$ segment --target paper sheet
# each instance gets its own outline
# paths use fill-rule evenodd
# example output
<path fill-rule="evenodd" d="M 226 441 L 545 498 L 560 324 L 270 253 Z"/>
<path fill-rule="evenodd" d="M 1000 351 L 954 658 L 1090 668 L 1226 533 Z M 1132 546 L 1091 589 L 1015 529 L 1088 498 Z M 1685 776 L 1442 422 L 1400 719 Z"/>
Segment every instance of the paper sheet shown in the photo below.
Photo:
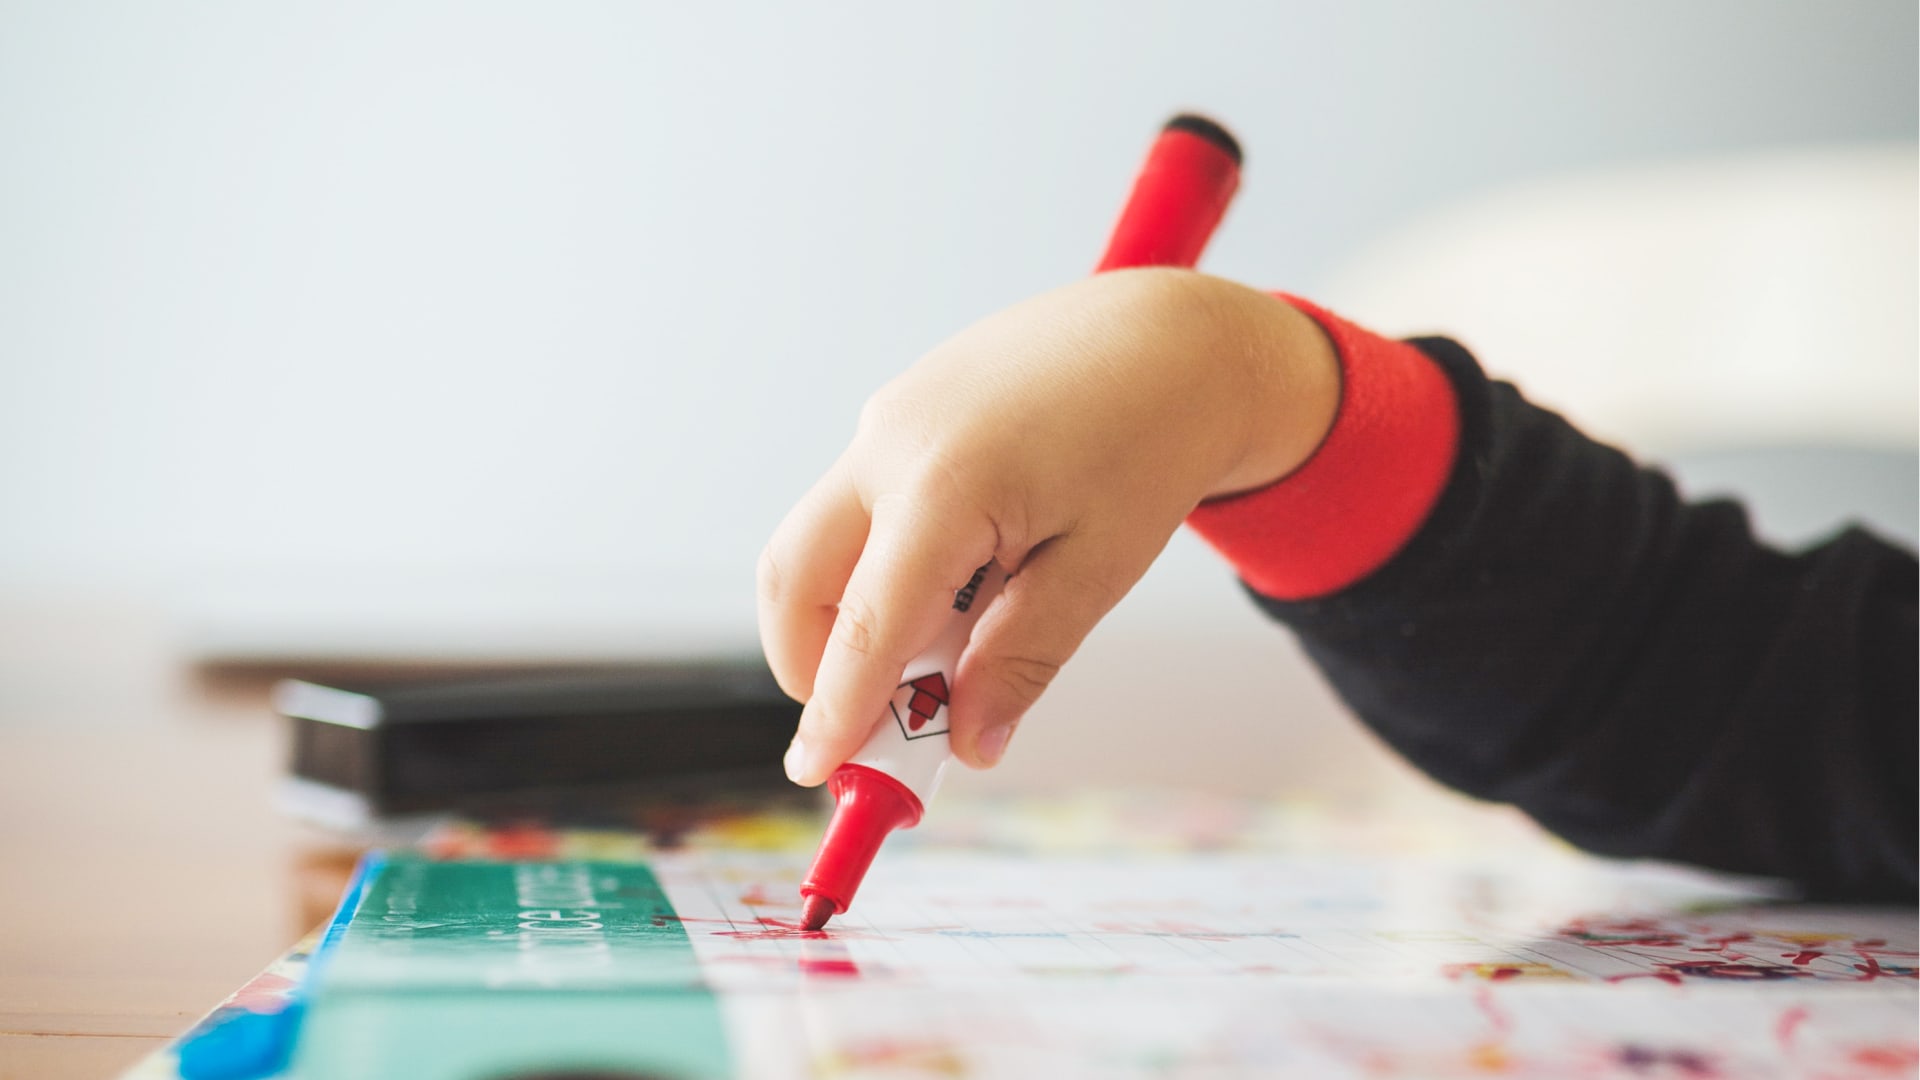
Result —
<path fill-rule="evenodd" d="M 1215 855 L 1051 859 L 917 852 L 878 865 L 854 908 L 821 934 L 793 930 L 799 864 L 790 858 L 705 852 L 656 857 L 654 866 L 733 1020 L 737 1044 L 762 1050 L 741 1064 L 764 1076 L 1742 1076 L 1907 1076 L 1917 1069 L 1913 912 L 1751 905 L 1740 891 L 1684 872 L 1619 868 L 1583 859 L 1360 858 Z"/>
<path fill-rule="evenodd" d="M 967 831 L 905 836 L 877 862 L 853 908 L 822 933 L 797 930 L 798 890 L 818 821 L 751 813 L 666 832 L 671 849 L 636 833 L 451 827 L 426 845 L 439 858 L 514 858 L 580 864 L 641 860 L 651 868 L 697 958 L 698 992 L 718 1000 L 732 1076 L 789 1077 L 1900 1077 L 1920 1074 L 1915 911 L 1772 904 L 1754 887 L 1679 870 L 1590 860 L 1528 834 L 1387 830 L 1274 807 L 1130 802 L 1133 812 L 1102 804 L 967 808 L 948 817 Z M 294 956 L 236 998 L 259 1005 L 300 975 Z M 163 1054 L 134 1076 L 171 1076 Z"/>

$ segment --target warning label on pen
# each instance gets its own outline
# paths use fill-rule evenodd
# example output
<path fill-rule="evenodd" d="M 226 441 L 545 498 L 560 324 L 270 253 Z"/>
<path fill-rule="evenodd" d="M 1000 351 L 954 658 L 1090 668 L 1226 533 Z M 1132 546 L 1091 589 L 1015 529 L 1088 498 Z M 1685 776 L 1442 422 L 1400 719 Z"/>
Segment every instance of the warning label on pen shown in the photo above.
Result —
<path fill-rule="evenodd" d="M 936 672 L 912 680 L 897 687 L 889 703 L 889 707 L 905 738 L 909 740 L 947 733 L 949 729 L 946 707 L 950 697 L 948 684 L 943 674 Z"/>

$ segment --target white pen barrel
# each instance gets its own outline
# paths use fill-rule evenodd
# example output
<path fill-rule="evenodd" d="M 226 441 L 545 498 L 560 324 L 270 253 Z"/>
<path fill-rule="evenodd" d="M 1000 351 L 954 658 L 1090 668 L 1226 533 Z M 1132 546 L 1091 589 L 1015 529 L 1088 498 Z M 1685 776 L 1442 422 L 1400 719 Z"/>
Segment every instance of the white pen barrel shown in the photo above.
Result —
<path fill-rule="evenodd" d="M 924 809 L 936 792 L 950 756 L 948 709 L 957 663 L 982 612 L 1003 589 L 1010 575 L 995 561 L 978 569 L 965 587 L 957 591 L 948 620 L 935 641 L 903 670 L 901 680 L 862 748 L 849 760 L 891 775 L 912 791 Z"/>

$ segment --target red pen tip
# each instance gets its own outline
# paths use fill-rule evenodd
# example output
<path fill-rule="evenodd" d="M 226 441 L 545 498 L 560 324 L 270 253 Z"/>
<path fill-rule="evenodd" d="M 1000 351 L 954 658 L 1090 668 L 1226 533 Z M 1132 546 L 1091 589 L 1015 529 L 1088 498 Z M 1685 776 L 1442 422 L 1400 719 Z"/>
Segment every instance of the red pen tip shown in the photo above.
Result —
<path fill-rule="evenodd" d="M 836 770 L 827 782 L 837 804 L 812 866 L 800 885 L 804 903 L 804 929 L 819 930 L 834 914 L 847 910 L 885 837 L 894 829 L 910 827 L 919 821 L 923 809 L 917 797 L 897 779 L 863 765 L 849 763 Z"/>
<path fill-rule="evenodd" d="M 801 923 L 803 929 L 809 931 L 820 931 L 835 913 L 835 906 L 832 900 L 823 895 L 813 894 L 805 898 Z"/>

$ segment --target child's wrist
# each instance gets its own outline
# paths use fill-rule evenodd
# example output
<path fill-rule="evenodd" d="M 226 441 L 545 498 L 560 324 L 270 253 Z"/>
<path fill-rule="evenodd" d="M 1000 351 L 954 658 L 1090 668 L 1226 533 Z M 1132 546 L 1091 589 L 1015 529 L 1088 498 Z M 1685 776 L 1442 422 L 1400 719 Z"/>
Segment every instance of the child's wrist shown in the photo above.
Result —
<path fill-rule="evenodd" d="M 1220 499 L 1266 487 L 1290 475 L 1311 459 L 1332 428 L 1339 411 L 1342 381 L 1341 362 L 1328 336 L 1315 319 L 1284 298 L 1255 292 L 1238 350 L 1248 364 L 1250 390 L 1238 411 L 1241 451 L 1233 465 L 1206 494 L 1207 499 Z"/>
<path fill-rule="evenodd" d="M 1382 566 L 1413 537 L 1440 496 L 1451 473 L 1460 431 L 1454 390 L 1439 366 L 1411 344 L 1382 338 L 1301 300 L 1286 298 L 1323 330 L 1339 365 L 1342 381 L 1335 415 L 1322 443 L 1275 483 L 1204 502 L 1187 517 L 1188 524 L 1223 554 L 1254 590 L 1279 599 L 1303 599 L 1330 594 L 1358 581 Z"/>

